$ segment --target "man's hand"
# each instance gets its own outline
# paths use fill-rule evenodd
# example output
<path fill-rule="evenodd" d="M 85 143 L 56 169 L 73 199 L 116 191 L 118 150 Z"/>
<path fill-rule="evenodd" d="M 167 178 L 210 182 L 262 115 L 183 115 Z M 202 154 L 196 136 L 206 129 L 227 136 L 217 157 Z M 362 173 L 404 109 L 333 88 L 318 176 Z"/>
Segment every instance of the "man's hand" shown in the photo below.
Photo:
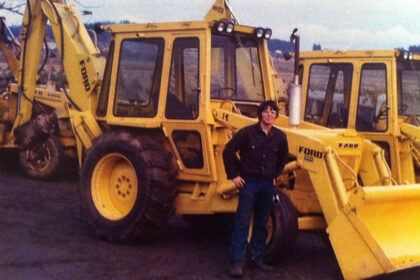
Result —
<path fill-rule="evenodd" d="M 240 176 L 238 176 L 232 179 L 232 180 L 236 187 L 241 188 L 245 185 L 245 180 Z"/>

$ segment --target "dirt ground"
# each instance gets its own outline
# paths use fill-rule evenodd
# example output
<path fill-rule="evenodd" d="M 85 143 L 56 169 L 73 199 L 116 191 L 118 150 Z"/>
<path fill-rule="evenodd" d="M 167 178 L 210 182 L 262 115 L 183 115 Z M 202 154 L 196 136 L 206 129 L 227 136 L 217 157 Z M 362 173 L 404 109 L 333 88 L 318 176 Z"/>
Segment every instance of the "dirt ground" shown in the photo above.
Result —
<path fill-rule="evenodd" d="M 126 245 L 107 242 L 99 240 L 82 221 L 80 213 L 78 174 L 75 168 L 65 168 L 58 180 L 47 182 L 36 181 L 25 178 L 19 170 L 16 160 L 17 154 L 12 151 L 0 151 L 0 279 L 152 279 L 156 280 L 171 279 L 192 279 L 196 280 L 219 279 L 230 279 L 228 275 L 228 252 L 229 234 L 216 230 L 198 231 L 178 216 L 174 216 L 169 222 L 160 239 L 152 244 L 134 244 Z M 311 233 L 300 233 L 295 254 L 275 267 L 272 273 L 263 273 L 252 268 L 247 268 L 244 279 L 343 279 L 333 252 L 322 240 L 321 236 Z M 392 279 L 420 279 L 420 269 L 417 268 L 389 275 L 373 278 L 377 280 Z"/>

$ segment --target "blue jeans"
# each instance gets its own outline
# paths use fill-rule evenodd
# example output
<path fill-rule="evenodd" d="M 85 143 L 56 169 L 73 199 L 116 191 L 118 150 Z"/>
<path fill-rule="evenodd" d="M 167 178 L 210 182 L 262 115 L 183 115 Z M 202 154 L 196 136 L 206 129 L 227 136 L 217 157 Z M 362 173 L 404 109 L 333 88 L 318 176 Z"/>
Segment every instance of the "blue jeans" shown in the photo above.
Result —
<path fill-rule="evenodd" d="M 248 236 L 251 216 L 254 212 L 254 223 L 250 246 L 251 252 L 256 262 L 260 262 L 263 261 L 266 246 L 267 232 L 267 228 L 266 228 L 273 201 L 273 180 L 246 180 L 246 185 L 239 191 L 239 200 L 234 225 L 233 232 L 231 237 L 230 254 L 230 262 L 232 266 L 241 265 L 245 259 L 248 242 L 247 240 Z"/>

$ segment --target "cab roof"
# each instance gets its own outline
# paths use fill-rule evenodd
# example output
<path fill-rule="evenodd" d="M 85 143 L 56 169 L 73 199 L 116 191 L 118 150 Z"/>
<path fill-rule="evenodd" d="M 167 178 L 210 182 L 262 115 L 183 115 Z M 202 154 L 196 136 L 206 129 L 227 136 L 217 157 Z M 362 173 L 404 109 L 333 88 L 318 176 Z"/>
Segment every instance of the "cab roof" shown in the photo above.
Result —
<path fill-rule="evenodd" d="M 233 13 L 229 4 L 224 0 L 216 0 L 213 4 L 202 21 L 192 21 L 170 22 L 158 22 L 138 24 L 132 24 L 110 25 L 103 26 L 103 28 L 112 34 L 121 33 L 161 32 L 164 31 L 188 31 L 202 29 L 209 29 L 211 30 L 218 21 L 235 22 L 235 32 L 248 33 L 254 32 L 255 28 L 253 27 L 243 25 L 239 25 Z"/>
<path fill-rule="evenodd" d="M 337 59 L 344 58 L 342 59 L 359 58 L 399 58 L 403 59 L 404 53 L 406 51 L 398 50 L 322 50 L 318 51 L 304 51 L 300 52 L 300 59 L 331 59 L 335 58 Z M 414 60 L 420 60 L 420 54 L 411 53 Z"/>

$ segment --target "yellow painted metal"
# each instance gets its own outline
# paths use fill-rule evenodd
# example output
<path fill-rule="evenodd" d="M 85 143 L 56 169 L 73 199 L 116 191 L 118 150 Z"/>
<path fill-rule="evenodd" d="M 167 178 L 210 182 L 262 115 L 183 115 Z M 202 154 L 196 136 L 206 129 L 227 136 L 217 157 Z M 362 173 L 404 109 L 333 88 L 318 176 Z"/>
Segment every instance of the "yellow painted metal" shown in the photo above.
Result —
<path fill-rule="evenodd" d="M 31 6 L 25 10 L 22 26 L 21 37 L 25 39 L 20 56 L 20 68 L 18 74 L 19 99 L 20 103 L 18 110 L 18 114 L 14 123 L 13 129 L 27 122 L 31 118 L 32 108 L 32 101 L 34 97 L 35 87 L 36 87 L 37 73 L 40 61 L 47 19 L 43 13 L 40 1 L 35 0 L 31 0 L 27 3 Z"/>
<path fill-rule="evenodd" d="M 46 88 L 44 85 L 37 85 L 34 94 L 34 100 L 50 107 L 54 109 L 56 115 L 59 123 L 59 134 L 61 143 L 66 147 L 76 147 L 76 141 L 72 132 L 71 124 L 68 119 L 69 115 L 68 106 L 69 102 L 63 90 L 58 91 Z M 7 96 L 7 100 L 5 96 L 0 97 L 0 121 L 12 123 L 15 121 L 16 116 L 18 93 L 18 85 L 15 83 L 9 83 L 7 91 L 3 94 Z M 17 147 L 9 136 L 4 139 L 1 145 L 2 148 L 13 147 Z M 62 128 L 61 122 L 65 123 Z M 10 129 L 8 129 L 9 135 L 10 133 Z"/>
<path fill-rule="evenodd" d="M 56 0 L 53 5 L 48 1 L 40 1 L 42 4 L 42 11 L 49 20 L 51 25 L 66 73 L 73 73 L 67 77 L 70 91 L 72 92 L 72 98 L 77 101 L 77 105 L 83 110 L 88 109 L 90 96 L 94 91 L 99 79 L 103 74 L 104 62 L 104 58 L 100 56 L 100 52 L 93 43 L 76 10 L 73 4 L 67 4 L 63 1 Z"/>
<path fill-rule="evenodd" d="M 420 169 L 420 128 L 405 122 L 400 122 L 400 125 L 401 133 L 406 136 L 409 140 L 409 144 L 408 144 L 411 155 L 414 163 L 417 168 Z M 416 182 L 420 182 L 418 179 Z M 420 177 L 420 174 L 417 175 Z"/>
<path fill-rule="evenodd" d="M 80 111 L 96 110 L 98 87 L 101 83 L 105 61 L 97 48 L 93 43 L 73 4 L 67 4 L 61 0 L 29 0 L 25 11 L 21 36 L 23 40 L 20 58 L 20 69 L 18 73 L 19 102 L 18 107 L 19 111 L 13 125 L 13 129 L 28 121 L 32 113 L 32 101 L 39 98 L 42 103 L 54 107 L 59 117 L 68 117 L 69 113 L 66 108 L 68 104 L 74 109 Z M 36 88 L 36 81 L 47 20 L 50 23 L 64 68 L 69 85 L 69 100 L 63 92 L 59 93 L 41 88 Z M 92 137 L 98 136 L 100 130 L 92 114 L 84 113 L 78 114 L 74 113 L 69 116 L 78 116 L 74 123 L 80 125 L 82 118 L 86 130 L 91 137 L 90 141 L 83 133 L 81 143 L 90 145 Z M 74 131 L 80 130 L 78 126 Z"/>
<path fill-rule="evenodd" d="M 383 164 L 383 158 L 375 158 L 371 156 L 364 157 L 362 152 L 358 154 L 360 158 L 350 161 L 342 162 L 346 154 L 351 154 L 355 155 L 355 151 L 348 151 L 339 147 L 338 143 L 356 143 L 359 151 L 364 151 L 364 146 L 368 146 L 365 150 L 372 154 L 378 148 L 368 141 L 364 141 L 355 133 L 350 133 L 346 130 L 342 130 L 345 137 L 329 130 L 291 129 L 281 128 L 288 136 L 290 154 L 296 156 L 299 170 L 292 166 L 288 169 L 296 171 L 296 179 L 294 188 L 304 190 L 300 183 L 311 184 L 324 218 L 313 218 L 310 214 L 302 216 L 299 220 L 300 229 L 322 229 L 325 225 L 345 279 L 360 279 L 409 267 L 420 265 L 420 211 L 420 185 L 400 186 L 377 186 L 373 185 L 360 187 L 357 181 L 357 172 L 358 162 L 363 161 L 360 168 L 368 166 L 377 170 L 376 175 L 370 173 L 370 177 L 364 178 L 367 183 L 384 182 L 390 177 L 390 171 L 377 163 Z M 221 109 L 214 109 L 214 115 L 216 120 L 223 123 L 234 131 L 247 123 L 256 121 Z M 308 198 L 312 192 L 308 191 L 306 195 L 302 195 L 297 197 L 306 201 L 301 204 L 313 203 Z M 296 201 L 294 190 L 286 191 L 295 205 L 299 205 Z M 307 180 L 297 179 L 302 176 L 298 172 L 307 172 Z M 335 133 L 335 138 L 325 137 L 331 133 Z M 343 169 L 353 169 L 346 173 Z M 315 203 L 312 209 L 312 214 L 316 207 Z M 344 174 L 349 177 L 345 180 Z"/>
<path fill-rule="evenodd" d="M 210 9 L 205 17 L 205 20 L 211 22 L 211 21 L 222 20 L 232 21 L 232 17 L 231 13 L 228 9 L 228 8 L 225 4 L 225 0 L 216 0 Z"/>
<path fill-rule="evenodd" d="M 174 201 L 175 211 L 179 214 L 195 214 L 232 213 L 236 211 L 238 198 L 237 191 L 226 177 L 222 155 L 225 144 L 239 129 L 257 122 L 257 118 L 250 118 L 233 111 L 241 105 L 258 105 L 258 102 L 212 100 L 210 95 L 211 75 L 211 38 L 214 21 L 225 18 L 229 20 L 230 12 L 226 9 L 224 1 L 217 0 L 204 21 L 105 26 L 112 36 L 115 46 L 109 82 L 107 115 L 100 117 L 104 128 L 129 127 L 145 134 L 157 135 L 174 157 L 180 171 L 177 180 L 178 193 Z M 282 116 L 275 122 L 288 136 L 290 156 L 295 158 L 282 175 L 284 186 L 279 186 L 290 198 L 300 215 L 299 222 L 300 229 L 321 229 L 326 227 L 345 278 L 357 279 L 420 264 L 418 247 L 408 248 L 408 243 L 420 243 L 419 229 L 419 186 L 390 186 L 391 173 L 384 163 L 383 156 L 370 141 L 365 140 L 352 129 L 331 130 L 304 122 L 300 128 L 289 128 L 287 117 Z M 70 87 L 69 94 L 80 110 L 71 105 L 68 111 L 73 126 L 80 164 L 84 148 L 88 149 L 102 132 L 94 113 L 102 75 L 97 51 L 82 26 L 73 6 L 60 1 L 30 0 L 44 16 L 39 21 L 50 20 L 59 50 L 64 54 L 64 64 Z M 113 109 L 121 43 L 124 39 L 162 37 L 166 41 L 163 56 L 159 104 L 156 116 L 151 118 L 113 117 Z M 92 176 L 91 189 L 96 207 L 104 217 L 112 221 L 123 219 L 131 210 L 135 202 L 139 180 L 136 176 L 135 168 L 126 157 L 115 153 L 106 156 L 99 161 Z M 199 42 L 198 70 L 199 114 L 196 119 L 179 120 L 165 118 L 165 109 L 174 40 L 181 37 L 197 38 Z M 203 168 L 186 168 L 171 136 L 179 128 L 196 131 L 200 134 L 203 153 Z M 270 99 L 277 100 L 266 40 L 257 40 L 265 100 Z M 243 36 L 253 36 L 254 27 L 235 25 L 235 31 Z M 369 57 L 381 58 L 389 53 L 372 51 L 365 54 Z M 226 85 L 232 85 L 234 74 L 232 70 L 225 74 Z M 394 224 L 404 233 L 398 238 Z M 226 57 L 227 65 L 232 66 L 233 58 Z M 57 15 L 62 16 L 63 25 L 59 25 Z M 359 186 L 358 176 L 363 183 L 364 187 Z M 294 183 L 287 179 L 294 176 Z M 175 79 L 181 79 L 181 75 L 175 75 Z M 36 29 L 44 27 L 37 23 Z M 31 76 L 36 74 L 30 69 Z M 136 195 L 130 191 L 134 188 Z M 350 114 L 356 110 L 351 108 Z"/>
<path fill-rule="evenodd" d="M 400 126 L 401 132 L 405 134 L 409 137 L 415 138 L 417 139 L 415 139 L 417 143 L 415 144 L 418 146 L 420 146 L 420 141 L 419 137 L 420 133 L 420 127 L 417 127 L 413 125 L 409 124 L 405 122 L 400 122 Z"/>
<path fill-rule="evenodd" d="M 212 188 L 210 188 L 204 199 L 196 200 L 191 200 L 191 193 L 181 192 L 176 196 L 174 204 L 176 213 L 185 215 L 186 214 L 203 214 L 226 213 L 235 213 L 237 206 L 237 196 L 230 196 L 224 199 L 222 196 L 216 195 L 212 192 Z"/>
<path fill-rule="evenodd" d="M 346 279 L 360 279 L 383 273 L 387 273 L 404 268 L 420 265 L 420 259 L 420 214 L 418 210 L 420 206 L 420 190 L 418 185 L 409 185 L 405 186 L 373 187 L 358 188 L 349 195 L 349 203 L 329 225 L 327 230 L 343 274 Z"/>
<path fill-rule="evenodd" d="M 89 148 L 92 144 L 93 139 L 97 138 L 98 136 L 102 134 L 102 130 L 99 126 L 90 110 L 88 111 L 81 112 L 72 109 L 68 109 L 70 117 L 72 121 L 73 132 L 74 132 L 78 139 L 80 141 L 84 148 Z M 77 149 L 80 150 L 80 148 Z"/>
<path fill-rule="evenodd" d="M 60 137 L 60 141 L 63 145 L 65 148 L 74 147 L 75 149 L 76 145 L 76 139 L 74 137 L 70 137 L 66 136 L 68 137 L 62 136 L 64 137 Z"/>
<path fill-rule="evenodd" d="M 200 133 L 201 137 L 201 149 L 203 150 L 203 154 L 213 154 L 213 147 L 210 142 L 211 138 L 211 133 L 208 127 L 200 123 L 188 122 L 190 123 L 182 122 L 178 121 L 166 122 L 163 123 L 163 126 L 167 134 L 168 135 L 172 135 L 173 132 L 178 130 L 182 127 L 183 130 L 196 131 Z M 199 169 L 195 168 L 187 168 L 180 160 L 181 169 L 179 173 L 178 178 L 187 180 L 191 179 L 191 175 L 196 175 L 195 180 L 204 181 L 216 181 L 217 179 L 215 168 L 214 158 L 210 157 L 203 157 L 203 167 Z M 176 157 L 180 159 L 181 157 L 172 137 L 167 137 L 169 138 L 169 142 Z"/>
<path fill-rule="evenodd" d="M 109 153 L 99 161 L 95 167 L 91 181 L 91 192 L 95 206 L 101 215 L 110 220 L 114 221 L 122 219 L 130 213 L 137 199 L 138 187 L 138 180 L 135 169 L 129 160 L 123 155 L 116 153 Z"/>
<path fill-rule="evenodd" d="M 404 184 L 420 183 L 420 172 L 413 167 L 416 165 L 416 149 L 412 149 L 414 143 L 420 141 L 420 135 L 419 128 L 409 124 L 412 117 L 400 116 L 398 110 L 398 100 L 402 97 L 398 96 L 397 65 L 398 60 L 401 55 L 401 50 L 360 50 L 340 51 L 312 51 L 300 53 L 300 61 L 303 66 L 302 93 L 302 104 L 301 117 L 304 118 L 306 101 L 309 81 L 309 72 L 313 64 L 338 63 L 347 63 L 352 64 L 353 70 L 351 93 L 345 105 L 349 109 L 348 124 L 348 128 L 356 128 L 356 122 L 358 98 L 358 92 L 360 88 L 360 78 L 362 66 L 366 63 L 380 63 L 385 65 L 387 69 L 386 75 L 387 77 L 386 83 L 388 108 L 386 113 L 388 117 L 379 121 L 377 125 L 382 125 L 383 131 L 372 132 L 360 131 L 357 133 L 374 142 L 385 143 L 389 148 L 389 165 L 391 168 L 392 177 L 385 180 L 391 180 L 395 183 Z M 326 126 L 326 117 L 329 112 L 323 111 L 324 120 L 322 123 Z M 420 55 L 413 54 L 413 60 L 420 61 Z M 362 172 L 370 172 L 370 169 L 366 169 Z M 388 167 L 382 165 L 382 170 Z M 324 108 L 329 108 L 329 106 L 324 106 Z M 377 153 L 377 156 L 383 156 Z M 376 169 L 371 172 L 377 172 Z"/>
<path fill-rule="evenodd" d="M 204 21 L 184 21 L 182 22 L 167 22 L 149 23 L 127 24 L 109 25 L 105 25 L 104 28 L 115 37 L 137 37 L 150 36 L 149 33 L 157 34 L 159 32 L 167 36 L 175 33 L 179 35 L 180 34 L 184 33 L 184 34 L 193 32 L 197 30 L 206 30 L 210 27 L 208 22 Z"/>
<path fill-rule="evenodd" d="M 367 143 L 363 147 L 363 157 L 361 161 L 361 165 L 359 170 L 359 174 L 362 180 L 365 185 L 391 185 L 392 181 L 391 171 L 386 163 L 383 150 L 376 145 L 368 141 L 364 141 Z M 374 159 L 372 160 L 368 159 Z"/>
<path fill-rule="evenodd" d="M 17 94 L 9 93 L 11 92 L 7 91 L 0 95 L 0 118 L 3 123 L 13 123 L 16 117 L 18 99 Z M 8 132 L 10 132 L 10 129 L 8 129 Z"/>
<path fill-rule="evenodd" d="M 298 219 L 298 226 L 299 230 L 325 230 L 327 226 L 327 225 L 324 218 L 321 216 L 308 216 L 310 215 L 306 216 L 300 217 Z"/>

